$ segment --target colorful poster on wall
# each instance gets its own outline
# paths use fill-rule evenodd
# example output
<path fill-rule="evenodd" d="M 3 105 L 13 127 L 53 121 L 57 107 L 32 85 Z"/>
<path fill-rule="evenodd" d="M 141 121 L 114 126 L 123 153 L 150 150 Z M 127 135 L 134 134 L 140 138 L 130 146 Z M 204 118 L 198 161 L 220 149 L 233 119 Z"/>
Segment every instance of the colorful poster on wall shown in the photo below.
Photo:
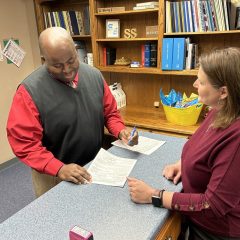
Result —
<path fill-rule="evenodd" d="M 0 61 L 3 61 L 3 56 L 2 52 L 1 43 L 0 44 Z"/>
<path fill-rule="evenodd" d="M 3 46 L 5 47 L 7 44 L 9 40 L 10 39 L 6 39 L 4 40 L 3 41 Z M 19 45 L 19 40 L 17 39 L 11 39 L 14 41 Z M 9 64 L 13 63 L 11 60 L 7 59 L 7 64 Z"/>
<path fill-rule="evenodd" d="M 18 42 L 17 40 L 18 44 L 13 40 L 11 39 L 7 41 L 7 42 L 8 43 L 4 42 L 5 48 L 4 46 L 3 52 L 2 50 L 4 56 L 18 67 L 20 67 L 21 64 L 25 56 L 26 52 L 20 47 L 19 46 L 19 40 Z"/>

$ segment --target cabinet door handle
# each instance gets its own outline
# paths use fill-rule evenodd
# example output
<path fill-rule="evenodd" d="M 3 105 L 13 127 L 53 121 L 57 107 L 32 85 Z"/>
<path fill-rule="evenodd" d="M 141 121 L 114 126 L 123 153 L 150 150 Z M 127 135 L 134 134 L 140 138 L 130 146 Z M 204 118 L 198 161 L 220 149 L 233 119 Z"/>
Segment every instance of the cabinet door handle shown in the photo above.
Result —
<path fill-rule="evenodd" d="M 166 240 L 170 240 L 174 239 L 170 236 L 165 239 Z"/>

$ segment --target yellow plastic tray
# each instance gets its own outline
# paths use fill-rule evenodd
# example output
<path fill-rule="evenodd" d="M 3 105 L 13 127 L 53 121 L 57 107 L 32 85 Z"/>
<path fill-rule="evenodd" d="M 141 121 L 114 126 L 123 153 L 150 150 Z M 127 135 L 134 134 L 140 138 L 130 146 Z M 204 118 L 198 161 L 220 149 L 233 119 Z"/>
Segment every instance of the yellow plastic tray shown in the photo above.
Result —
<path fill-rule="evenodd" d="M 163 107 L 166 117 L 169 122 L 184 126 L 188 126 L 195 125 L 197 122 L 203 106 L 202 102 L 197 104 L 193 105 L 186 108 L 178 108 L 172 107 L 165 105 L 163 105 Z"/>

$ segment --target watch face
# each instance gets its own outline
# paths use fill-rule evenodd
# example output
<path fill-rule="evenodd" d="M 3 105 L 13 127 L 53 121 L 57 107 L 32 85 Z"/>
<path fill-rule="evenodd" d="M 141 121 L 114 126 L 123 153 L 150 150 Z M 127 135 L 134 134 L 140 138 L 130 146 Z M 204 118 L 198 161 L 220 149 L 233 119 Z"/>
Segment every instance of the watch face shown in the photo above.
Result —
<path fill-rule="evenodd" d="M 152 196 L 152 204 L 157 207 L 161 207 L 161 199 L 157 196 Z"/>

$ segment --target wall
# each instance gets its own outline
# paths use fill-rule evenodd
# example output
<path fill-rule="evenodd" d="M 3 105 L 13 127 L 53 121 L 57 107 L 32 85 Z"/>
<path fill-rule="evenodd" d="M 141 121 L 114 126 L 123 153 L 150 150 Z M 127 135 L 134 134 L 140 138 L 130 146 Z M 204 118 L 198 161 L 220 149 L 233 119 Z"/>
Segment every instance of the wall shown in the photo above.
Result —
<path fill-rule="evenodd" d="M 1 7 L 0 8 L 0 41 L 2 49 L 3 45 L 2 39 L 14 38 L 19 39 L 21 47 L 26 51 L 26 55 L 21 66 L 19 68 L 13 64 L 7 64 L 4 57 L 4 61 L 0 61 L 0 134 L 0 164 L 12 159 L 14 156 L 9 145 L 6 135 L 6 123 L 13 96 L 19 83 L 38 66 L 41 64 L 40 59 L 40 55 L 38 45 L 38 37 L 33 4 L 33 0 L 7 0 L 9 1 L 0 0 Z"/>

